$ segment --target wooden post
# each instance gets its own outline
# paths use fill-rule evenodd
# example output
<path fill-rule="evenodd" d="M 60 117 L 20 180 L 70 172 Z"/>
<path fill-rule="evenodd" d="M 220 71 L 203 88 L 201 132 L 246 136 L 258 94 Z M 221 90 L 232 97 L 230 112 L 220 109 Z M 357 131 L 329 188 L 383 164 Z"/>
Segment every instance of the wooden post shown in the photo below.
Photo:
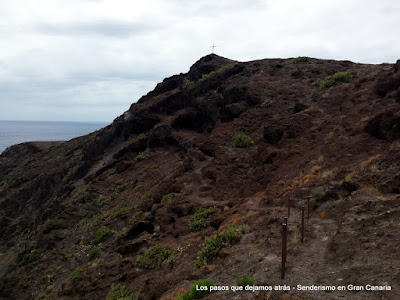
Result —
<path fill-rule="evenodd" d="M 285 277 L 285 266 L 286 260 L 287 242 L 287 224 L 283 223 L 282 226 L 282 253 L 281 272 L 281 279 L 284 279 Z"/>
<path fill-rule="evenodd" d="M 287 202 L 287 217 L 290 217 L 290 202 L 291 200 L 289 195 Z"/>
<path fill-rule="evenodd" d="M 302 206 L 302 216 L 301 231 L 301 243 L 305 242 L 304 241 L 304 220 L 305 208 L 306 207 Z"/>

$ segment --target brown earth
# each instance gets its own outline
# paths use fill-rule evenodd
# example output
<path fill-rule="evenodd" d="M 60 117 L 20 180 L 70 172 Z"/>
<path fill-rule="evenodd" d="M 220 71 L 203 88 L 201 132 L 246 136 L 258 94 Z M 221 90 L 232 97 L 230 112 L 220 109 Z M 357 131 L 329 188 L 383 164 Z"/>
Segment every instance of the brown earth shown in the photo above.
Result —
<path fill-rule="evenodd" d="M 62 143 L 28 143 L 10 147 L 0 157 L 0 299 L 105 299 L 112 284 L 120 283 L 140 293 L 142 299 L 174 299 L 198 279 L 210 279 L 217 285 L 235 285 L 235 278 L 246 275 L 253 276 L 255 285 L 291 285 L 291 291 L 255 292 L 215 292 L 208 299 L 293 299 L 297 296 L 303 299 L 400 299 L 400 263 L 399 259 L 400 201 L 400 60 L 395 64 L 368 65 L 342 61 L 307 59 L 269 59 L 242 63 L 209 54 L 195 63 L 187 74 L 176 75 L 166 79 L 107 127 L 97 132 Z M 294 205 L 289 220 L 288 255 L 285 280 L 280 280 L 281 240 L 281 224 L 287 197 L 305 198 L 311 194 L 312 216 L 306 221 L 305 242 L 299 242 L 300 209 L 298 203 Z M 194 263 L 205 238 L 226 229 L 230 224 L 247 228 L 239 242 L 221 250 L 216 261 L 195 269 Z M 151 269 L 139 269 L 135 263 L 138 256 L 156 244 L 174 251 L 173 259 Z M 392 291 L 296 291 L 297 284 L 340 286 L 389 285 Z M 209 219 L 204 230 L 193 233 L 188 227 L 189 218 L 199 209 L 215 206 L 220 210 Z M 311 83 L 336 73 L 356 71 L 358 75 L 347 82 L 340 82 L 328 88 L 319 88 Z M 234 147 L 231 136 L 239 132 L 248 134 L 255 143 L 247 148 Z M 93 241 L 100 227 L 110 228 L 111 236 L 96 246 Z M 132 216 L 140 211 L 149 213 L 143 221 L 131 221 Z M 89 251 L 97 249 L 96 258 L 88 262 Z M 69 277 L 76 268 L 82 268 L 75 279 Z M 177 193 L 175 197 L 162 201 L 163 195 Z"/>

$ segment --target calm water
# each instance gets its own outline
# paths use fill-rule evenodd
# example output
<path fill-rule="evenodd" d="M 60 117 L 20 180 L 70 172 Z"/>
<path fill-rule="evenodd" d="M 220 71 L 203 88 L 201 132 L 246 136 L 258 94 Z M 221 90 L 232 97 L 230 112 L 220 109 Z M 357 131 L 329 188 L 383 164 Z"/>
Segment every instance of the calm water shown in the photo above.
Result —
<path fill-rule="evenodd" d="M 108 123 L 89 123 L 67 122 L 51 122 L 29 121 L 0 121 L 0 154 L 8 147 L 12 145 L 30 141 L 66 141 L 79 136 L 85 135 L 108 125 Z"/>

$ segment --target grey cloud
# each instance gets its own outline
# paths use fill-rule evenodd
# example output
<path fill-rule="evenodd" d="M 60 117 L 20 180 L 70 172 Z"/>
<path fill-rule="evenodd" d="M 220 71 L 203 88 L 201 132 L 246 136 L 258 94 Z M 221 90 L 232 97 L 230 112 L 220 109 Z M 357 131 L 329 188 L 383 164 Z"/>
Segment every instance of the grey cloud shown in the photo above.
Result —
<path fill-rule="evenodd" d="M 61 23 L 57 24 L 53 23 L 43 23 L 36 25 L 36 30 L 44 34 L 53 35 L 95 35 L 124 38 L 133 35 L 141 34 L 155 30 L 157 27 L 150 25 L 145 25 L 144 23 L 134 22 L 127 22 L 111 20 L 97 20 L 99 21 L 71 23 Z"/>

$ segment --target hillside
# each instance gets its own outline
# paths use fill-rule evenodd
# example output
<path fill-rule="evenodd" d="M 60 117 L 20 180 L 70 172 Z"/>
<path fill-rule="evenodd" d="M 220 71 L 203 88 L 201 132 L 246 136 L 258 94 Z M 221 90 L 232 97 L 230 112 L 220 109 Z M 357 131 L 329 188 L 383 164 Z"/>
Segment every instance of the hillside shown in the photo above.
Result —
<path fill-rule="evenodd" d="M 200 58 L 187 73 L 167 78 L 104 129 L 63 143 L 27 143 L 10 147 L 0 157 L 0 299 L 104 299 L 117 284 L 140 294 L 141 299 L 173 299 L 189 290 L 197 279 L 211 279 L 215 285 L 234 285 L 237 277 L 252 275 L 255 285 L 355 285 L 392 286 L 392 291 L 305 291 L 241 292 L 221 291 L 211 294 L 207 299 L 278 299 L 283 296 L 302 296 L 308 299 L 400 299 L 400 252 L 400 63 L 375 65 L 301 57 L 292 59 L 268 59 L 249 62 L 237 62 L 213 54 Z M 289 197 L 304 199 L 311 195 L 311 219 L 306 221 L 304 243 L 299 242 L 300 204 L 294 202 L 289 220 L 288 252 L 285 280 L 280 279 L 282 217 L 286 216 L 286 202 Z M 220 234 L 218 245 L 206 238 Z"/>

